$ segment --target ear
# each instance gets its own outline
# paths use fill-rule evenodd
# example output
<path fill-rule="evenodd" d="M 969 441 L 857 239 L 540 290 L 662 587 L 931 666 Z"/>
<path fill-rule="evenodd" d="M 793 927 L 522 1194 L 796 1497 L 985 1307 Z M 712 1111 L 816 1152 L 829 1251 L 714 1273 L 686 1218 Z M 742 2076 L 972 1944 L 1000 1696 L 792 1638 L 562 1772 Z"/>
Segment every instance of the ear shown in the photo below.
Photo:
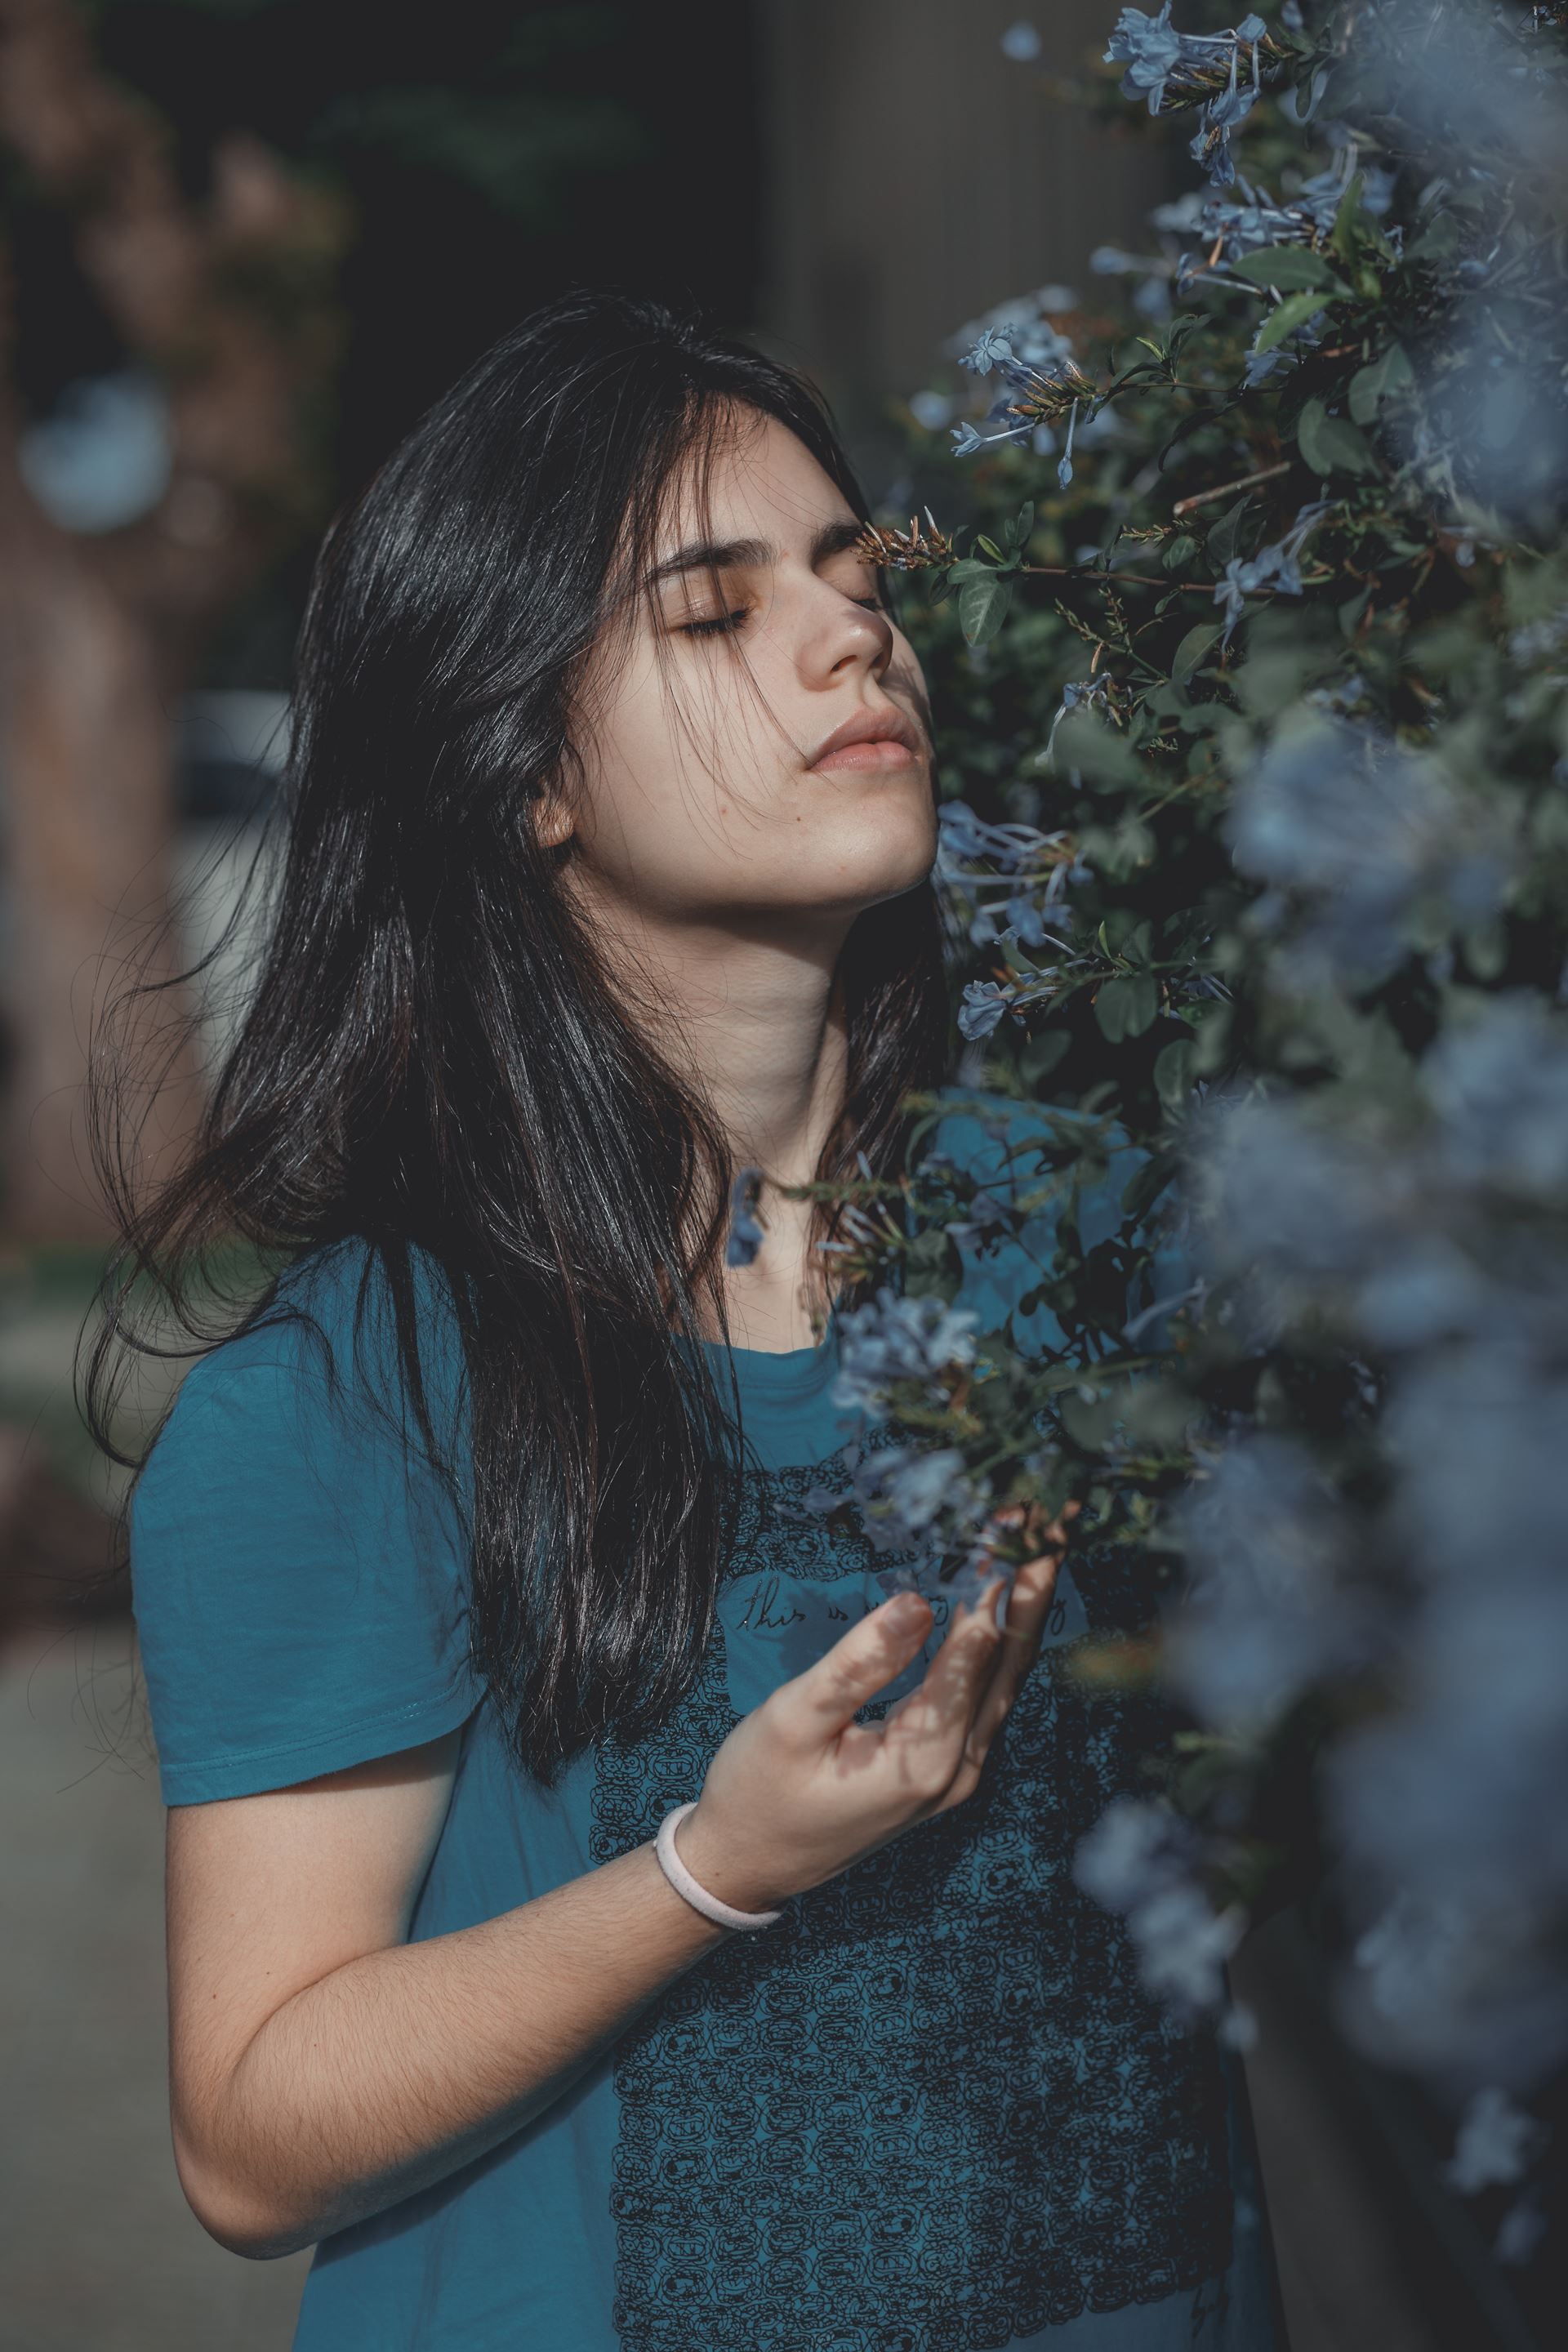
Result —
<path fill-rule="evenodd" d="M 547 785 L 533 801 L 533 824 L 536 839 L 542 848 L 555 848 L 570 837 L 574 829 L 573 814 L 563 796 Z"/>

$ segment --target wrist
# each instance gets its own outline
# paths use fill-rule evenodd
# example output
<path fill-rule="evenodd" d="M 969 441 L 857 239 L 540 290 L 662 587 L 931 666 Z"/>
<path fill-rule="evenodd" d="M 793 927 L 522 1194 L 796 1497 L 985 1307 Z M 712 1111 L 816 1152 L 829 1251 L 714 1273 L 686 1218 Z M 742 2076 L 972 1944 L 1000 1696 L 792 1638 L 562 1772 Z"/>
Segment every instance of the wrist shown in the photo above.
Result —
<path fill-rule="evenodd" d="M 711 1814 L 704 1818 L 700 1803 L 678 1822 L 674 1835 L 675 1850 L 679 1861 L 706 1892 L 736 1910 L 755 1914 L 781 1908 L 790 1898 L 788 1894 L 762 1880 L 754 1870 L 749 1870 L 723 1852 L 721 1840 L 714 1840 Z"/>

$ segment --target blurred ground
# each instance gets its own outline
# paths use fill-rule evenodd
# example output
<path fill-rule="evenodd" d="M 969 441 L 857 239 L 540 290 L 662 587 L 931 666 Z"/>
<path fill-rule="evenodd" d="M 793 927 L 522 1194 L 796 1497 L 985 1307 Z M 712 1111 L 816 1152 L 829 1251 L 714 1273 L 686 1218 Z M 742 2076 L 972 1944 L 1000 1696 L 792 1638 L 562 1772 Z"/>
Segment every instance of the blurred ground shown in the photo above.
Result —
<path fill-rule="evenodd" d="M 113 1618 L 79 1628 L 16 1630 L 0 1651 L 0 1785 L 6 1791 L 0 1869 L 7 1915 L 0 1944 L 0 2352 L 288 2352 L 309 2254 L 258 2264 L 226 2252 L 201 2230 L 180 2190 L 168 2135 L 163 1886 L 163 1814 L 152 1760 L 126 1725 L 132 1637 L 128 1620 Z"/>

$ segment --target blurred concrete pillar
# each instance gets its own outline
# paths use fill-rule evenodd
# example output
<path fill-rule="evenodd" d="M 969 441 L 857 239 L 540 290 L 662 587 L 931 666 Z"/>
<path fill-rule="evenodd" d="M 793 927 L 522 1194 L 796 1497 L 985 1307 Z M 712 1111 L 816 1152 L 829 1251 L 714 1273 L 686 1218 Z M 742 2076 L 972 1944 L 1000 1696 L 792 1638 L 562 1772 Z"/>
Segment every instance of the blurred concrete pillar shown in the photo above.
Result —
<path fill-rule="evenodd" d="M 1049 78 L 1086 78 L 1089 61 L 1102 53 L 1118 9 L 1109 0 L 759 0 L 763 132 L 771 150 L 764 179 L 765 276 L 756 328 L 766 347 L 805 367 L 823 387 L 873 474 L 884 401 L 954 376 L 940 348 L 960 325 L 1005 299 L 1057 279 L 1090 292 L 1087 257 L 1100 243 L 1138 245 L 1148 208 L 1189 182 L 1169 152 L 1134 135 L 1131 106 L 1111 126 L 1047 93 Z M 1001 34 L 1022 19 L 1040 33 L 1041 57 L 1023 65 L 1003 54 Z"/>

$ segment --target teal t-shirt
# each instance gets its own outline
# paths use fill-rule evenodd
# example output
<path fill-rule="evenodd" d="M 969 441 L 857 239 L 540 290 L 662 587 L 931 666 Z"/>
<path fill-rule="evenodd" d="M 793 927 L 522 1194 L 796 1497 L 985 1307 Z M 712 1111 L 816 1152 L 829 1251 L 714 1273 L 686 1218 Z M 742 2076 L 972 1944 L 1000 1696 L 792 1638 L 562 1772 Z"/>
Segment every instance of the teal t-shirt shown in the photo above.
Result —
<path fill-rule="evenodd" d="M 322 2241 L 307 2274 L 293 2352 L 1282 2352 L 1275 2276 L 1240 2063 L 1210 2034 L 1181 2032 L 1143 1992 L 1123 1927 L 1075 1886 L 1072 1851 L 1112 1795 L 1138 1785 L 1138 1757 L 1161 1729 L 1149 1697 L 1076 1695 L 1041 1667 L 1026 1680 L 973 1795 L 788 1905 L 778 1926 L 731 1937 L 684 1974 L 543 2115 L 443 2181 Z M 668 1721 L 635 1745 L 605 1737 L 548 1790 L 516 1768 L 467 1661 L 465 1564 L 454 1513 L 384 1423 L 356 1409 L 349 1332 L 362 1251 L 343 1244 L 293 1268 L 349 1376 L 335 1389 L 292 1324 L 246 1333 L 194 1363 L 132 1499 L 131 1570 L 163 1801 L 184 1805 L 283 1787 L 462 1728 L 450 1807 L 411 1920 L 410 1941 L 442 1936 L 504 1913 L 650 1839 L 669 1807 L 699 1795 L 708 1761 L 738 1719 L 882 1599 L 890 1559 L 803 1507 L 809 1489 L 848 1486 L 845 1448 L 879 1440 L 832 1402 L 837 1326 L 816 1349 L 733 1352 L 743 1423 L 759 1458 L 700 1679 Z M 1088 1549 L 1061 1580 L 1046 1639 L 1068 1643 L 1118 1620 L 1127 1594 Z M 985 1256 L 967 1243 L 964 1302 L 988 1325 L 1037 1277 L 1019 1246 Z M 998 1167 L 996 1130 L 954 1113 L 927 1142 L 984 1175 Z M 1124 1149 L 1079 1213 L 1084 1247 L 1111 1232 L 1137 1153 Z M 942 1601 L 924 1654 L 869 1710 L 873 1716 L 915 1681 L 944 1633 Z M 457 1410 L 452 1364 L 432 1402 Z M 1027 1237 L 1050 1254 L 1055 1218 Z"/>

